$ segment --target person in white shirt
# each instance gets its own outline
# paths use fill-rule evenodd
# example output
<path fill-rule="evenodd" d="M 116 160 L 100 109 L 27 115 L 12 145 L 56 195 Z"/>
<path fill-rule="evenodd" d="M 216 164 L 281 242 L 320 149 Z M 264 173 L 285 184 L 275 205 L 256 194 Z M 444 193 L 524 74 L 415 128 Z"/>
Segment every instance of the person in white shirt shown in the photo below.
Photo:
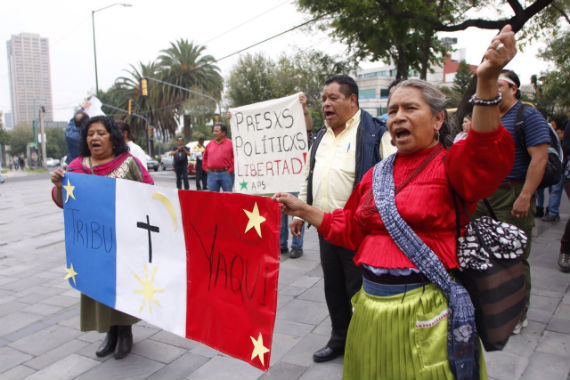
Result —
<path fill-rule="evenodd" d="M 117 121 L 116 124 L 122 132 L 124 137 L 125 142 L 129 148 L 129 153 L 139 160 L 142 165 L 143 165 L 145 169 L 148 169 L 147 165 L 147 161 L 146 154 L 140 146 L 135 143 L 130 128 L 128 124 L 122 121 Z"/>

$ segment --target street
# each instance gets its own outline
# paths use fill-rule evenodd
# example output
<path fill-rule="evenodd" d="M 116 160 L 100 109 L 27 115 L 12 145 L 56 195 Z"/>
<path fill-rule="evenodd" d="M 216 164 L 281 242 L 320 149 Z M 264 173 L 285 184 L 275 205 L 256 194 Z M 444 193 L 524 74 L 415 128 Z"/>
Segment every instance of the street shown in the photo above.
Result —
<path fill-rule="evenodd" d="M 9 174 L 0 190 L 0 379 L 156 379 L 341 379 L 343 358 L 319 364 L 313 362 L 312 353 L 327 342 L 330 331 L 330 323 L 324 298 L 323 283 L 318 250 L 318 238 L 314 227 L 306 231 L 304 241 L 304 256 L 294 260 L 281 255 L 276 323 L 269 372 L 265 373 L 245 363 L 222 354 L 199 343 L 181 338 L 141 321 L 133 327 L 135 345 L 131 354 L 123 360 L 114 360 L 112 356 L 97 358 L 94 353 L 105 335 L 94 332 L 83 333 L 79 329 L 79 293 L 68 285 L 65 276 L 65 258 L 63 213 L 51 200 L 49 174 Z M 489 378 L 498 380 L 541 379 L 567 380 L 570 372 L 570 274 L 559 272 L 557 264 L 559 241 L 570 213 L 569 201 L 564 195 L 561 207 L 561 222 L 547 223 L 537 219 L 531 257 L 533 284 L 528 326 L 521 335 L 511 337 L 506 348 L 502 352 L 485 353 Z M 150 172 L 157 185 L 175 188 L 175 174 L 171 171 Z M 196 188 L 194 178 L 189 178 L 191 190 Z"/>

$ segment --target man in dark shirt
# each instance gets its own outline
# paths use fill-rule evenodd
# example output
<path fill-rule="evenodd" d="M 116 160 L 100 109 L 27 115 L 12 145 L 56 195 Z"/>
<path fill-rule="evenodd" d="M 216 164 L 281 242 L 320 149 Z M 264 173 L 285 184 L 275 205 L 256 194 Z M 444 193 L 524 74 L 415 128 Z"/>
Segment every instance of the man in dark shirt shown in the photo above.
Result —
<path fill-rule="evenodd" d="M 173 147 L 173 148 L 170 154 L 174 156 L 173 161 L 173 166 L 175 171 L 176 177 L 176 185 L 178 189 L 182 189 L 182 179 L 184 183 L 184 189 L 187 190 L 189 189 L 188 173 L 188 155 L 190 155 L 189 149 L 184 145 L 182 137 L 177 137 L 177 146 Z"/>

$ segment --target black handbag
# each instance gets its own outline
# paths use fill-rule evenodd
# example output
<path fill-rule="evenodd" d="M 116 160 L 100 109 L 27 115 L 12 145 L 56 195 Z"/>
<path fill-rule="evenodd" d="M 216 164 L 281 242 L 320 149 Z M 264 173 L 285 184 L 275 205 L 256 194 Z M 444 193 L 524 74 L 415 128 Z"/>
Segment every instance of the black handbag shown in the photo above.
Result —
<path fill-rule="evenodd" d="M 452 190 L 456 216 L 456 223 L 458 240 L 457 247 L 457 252 L 460 269 L 456 274 L 457 279 L 462 283 L 469 293 L 475 309 L 476 324 L 479 335 L 486 351 L 502 350 L 506 344 L 516 325 L 520 320 L 525 307 L 525 288 L 523 270 L 521 258 L 528 240 L 526 233 L 517 227 L 504 222 L 498 221 L 488 201 L 484 201 L 492 217 L 485 216 L 474 220 L 468 210 L 463 200 Z M 458 199 L 470 220 L 465 235 L 460 236 L 460 221 L 457 200 Z"/>

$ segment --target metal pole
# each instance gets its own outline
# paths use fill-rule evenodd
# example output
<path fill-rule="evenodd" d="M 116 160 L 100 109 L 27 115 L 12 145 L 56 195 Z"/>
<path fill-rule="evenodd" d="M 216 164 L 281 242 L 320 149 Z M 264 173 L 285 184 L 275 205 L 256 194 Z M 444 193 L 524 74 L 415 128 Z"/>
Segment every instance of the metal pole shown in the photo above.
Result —
<path fill-rule="evenodd" d="M 40 106 L 39 113 L 39 119 L 41 139 L 41 145 L 42 163 L 42 167 L 47 170 L 47 166 L 46 147 L 46 136 L 44 132 L 44 124 L 43 120 L 41 116 L 42 112 L 43 112 L 44 106 Z"/>
<path fill-rule="evenodd" d="M 95 30 L 95 26 L 94 15 L 96 11 L 94 9 L 92 12 L 92 24 L 93 44 L 94 57 L 95 71 L 95 86 L 96 94 L 97 98 L 99 96 L 98 83 L 98 77 L 97 62 L 96 45 Z"/>

